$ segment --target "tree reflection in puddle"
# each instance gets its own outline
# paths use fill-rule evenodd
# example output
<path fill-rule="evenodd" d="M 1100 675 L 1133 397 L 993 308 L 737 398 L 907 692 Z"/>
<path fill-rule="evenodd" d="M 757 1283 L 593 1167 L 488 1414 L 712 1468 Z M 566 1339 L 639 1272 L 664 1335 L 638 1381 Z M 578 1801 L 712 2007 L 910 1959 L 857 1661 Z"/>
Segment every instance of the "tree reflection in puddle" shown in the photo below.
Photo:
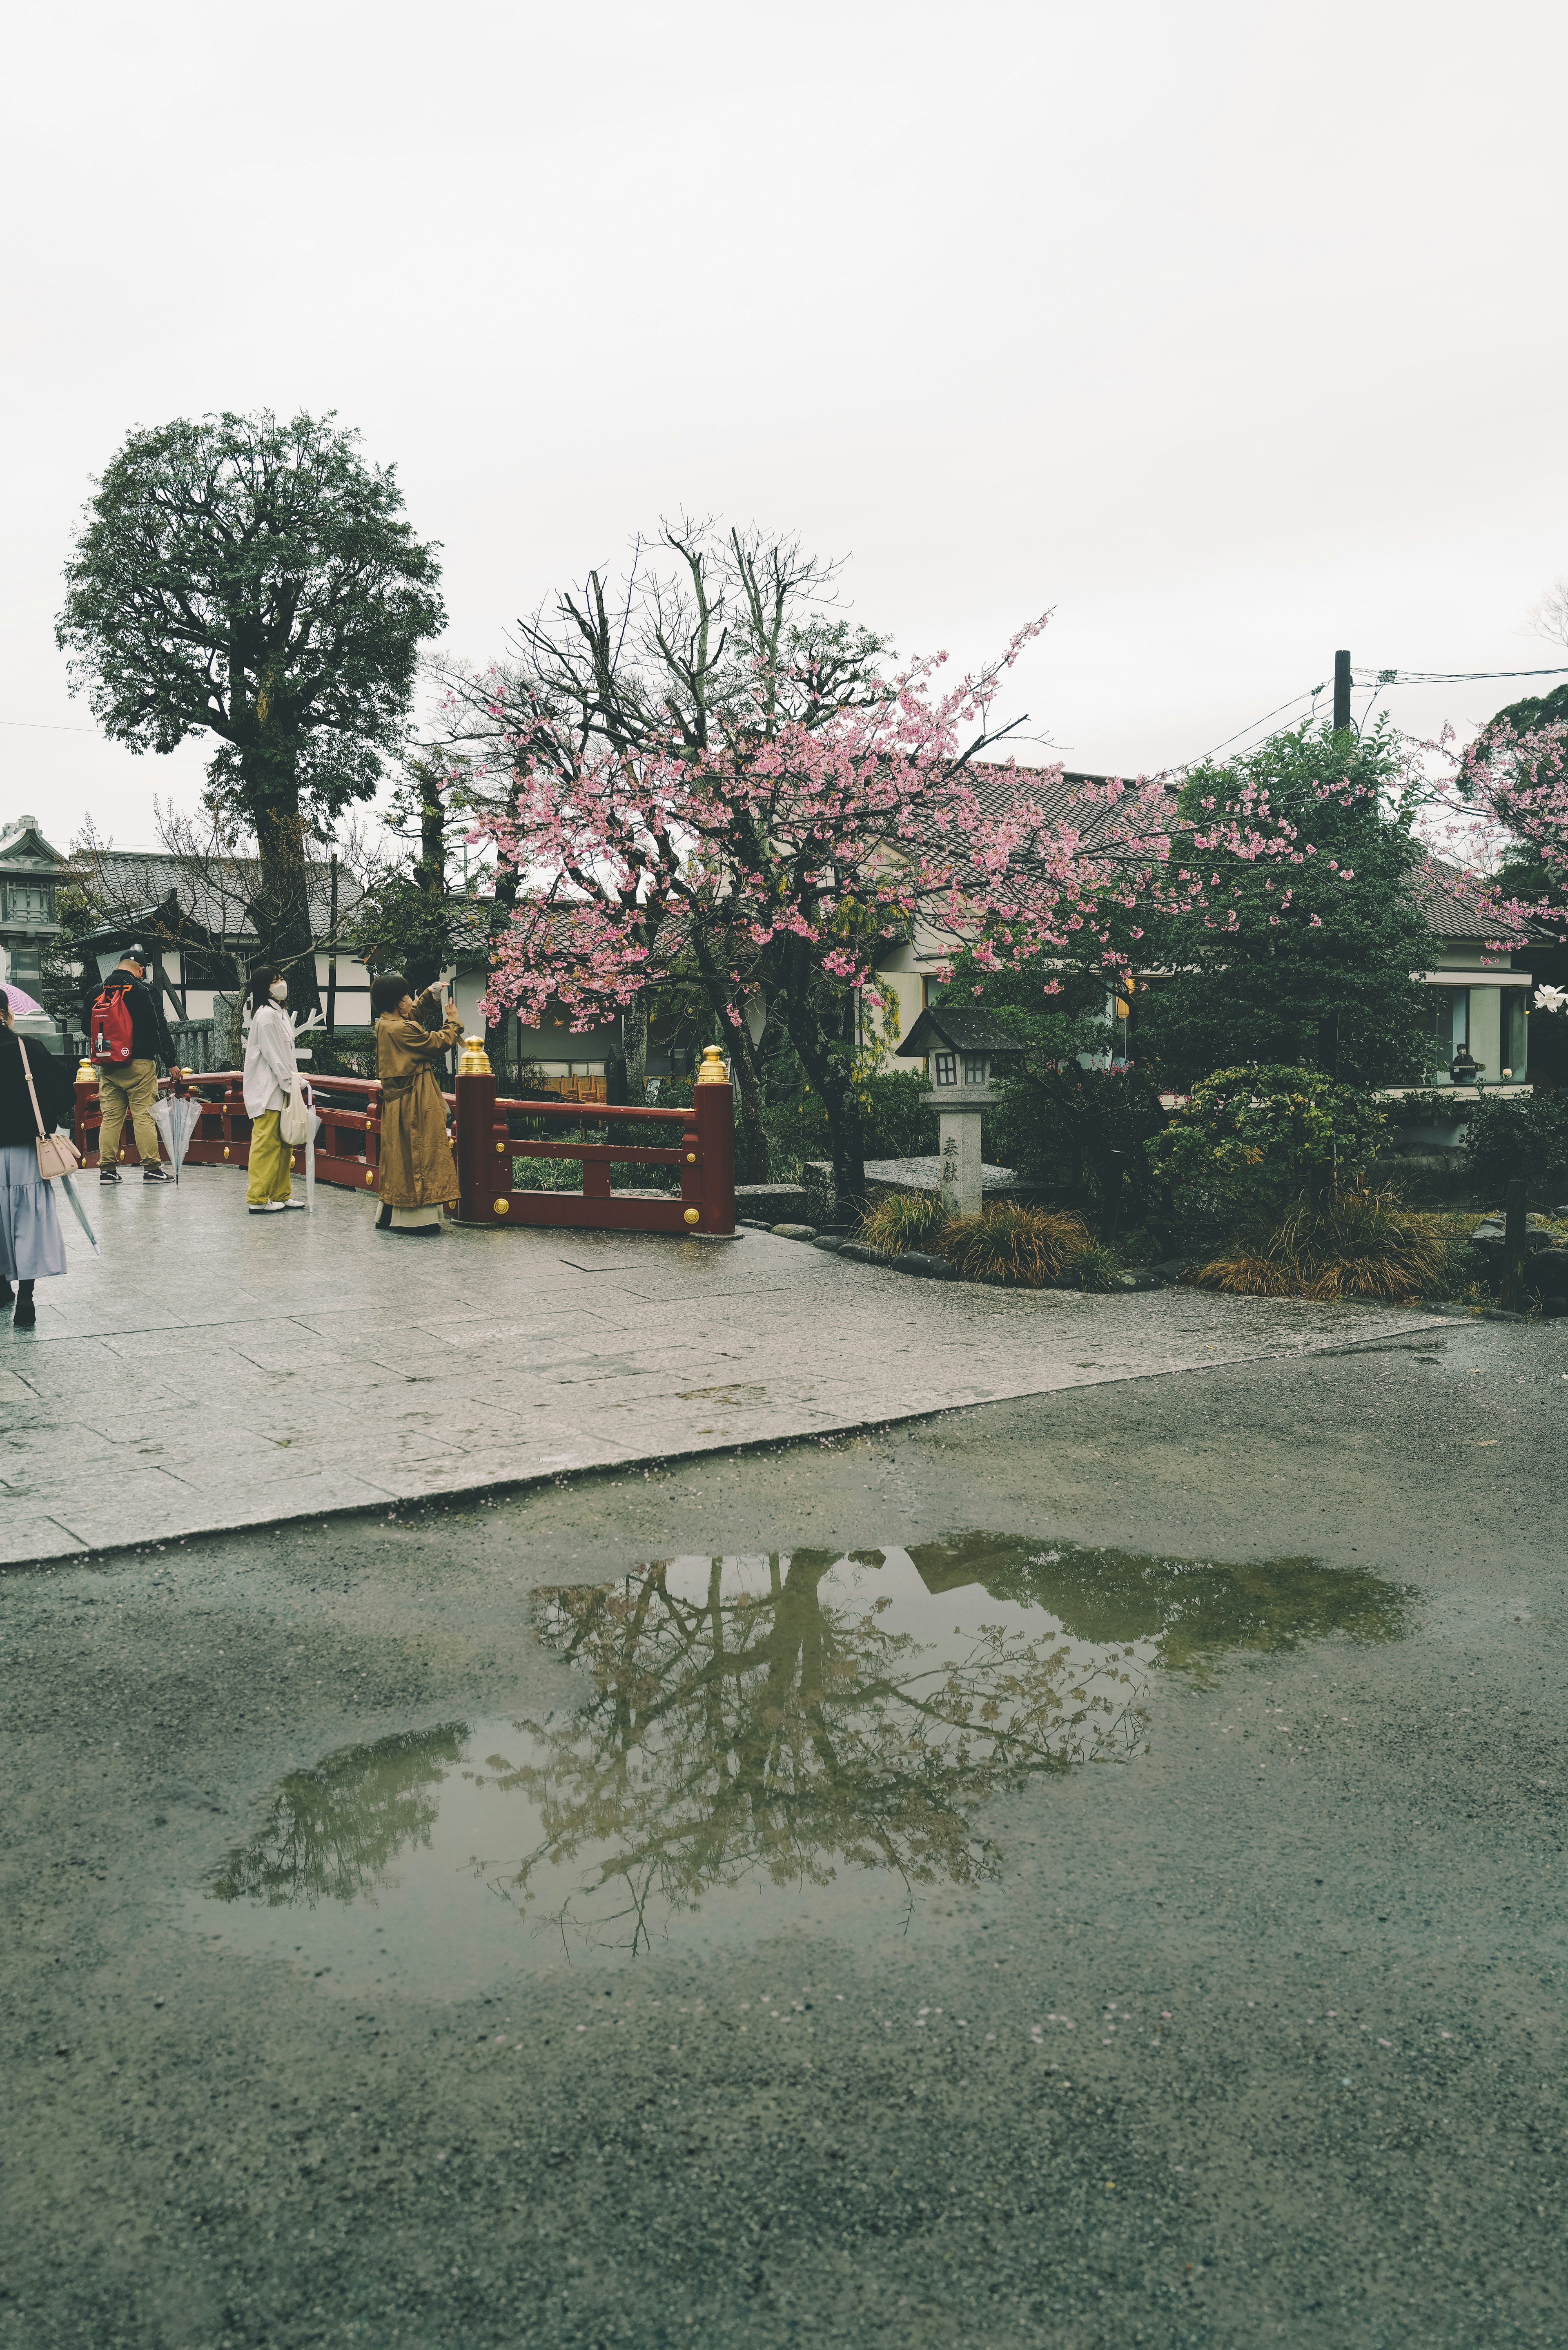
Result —
<path fill-rule="evenodd" d="M 1005 1779 L 1134 1752 L 1144 1735 L 1139 1697 L 1153 1655 L 1149 1641 L 1083 1643 L 1027 1596 L 999 1598 L 979 1581 L 932 1592 L 909 1554 L 795 1552 L 750 1559 L 677 1559 L 608 1586 L 543 1594 L 545 1638 L 590 1674 L 593 1692 L 566 1723 L 518 1723 L 527 1747 L 488 1758 L 496 1785 L 531 1799 L 545 1833 L 511 1878 L 490 1880 L 514 1900 L 533 1901 L 536 1872 L 583 1862 L 585 1881 L 556 1915 L 562 1931 L 607 1932 L 639 1948 L 660 1916 L 763 1872 L 776 1885 L 826 1885 L 841 1867 L 889 1870 L 909 1886 L 941 1878 L 961 1886 L 995 1872 L 996 1856 L 971 1821 L 974 1804 Z"/>
<path fill-rule="evenodd" d="M 917 1549 L 667 1560 L 606 1586 L 556 1587 L 538 1596 L 545 1639 L 587 1675 L 587 1692 L 568 1717 L 441 1729 L 337 1753 L 274 1790 L 259 1834 L 231 1854 L 210 1891 L 230 1904 L 380 1903 L 400 1888 L 389 1866 L 399 1852 L 413 1868 L 418 1908 L 451 1903 L 463 1881 L 493 1917 L 522 1914 L 558 1952 L 639 1951 L 711 1903 L 751 1929 L 804 1898 L 815 1916 L 884 1887 L 907 1907 L 920 1885 L 974 1886 L 999 1873 L 1000 1855 L 977 1821 L 986 1795 L 1033 1775 L 1135 1756 L 1146 1742 L 1151 1677 L 1159 1667 L 1203 1676 L 1226 1651 L 1278 1649 L 1337 1632 L 1363 1641 L 1398 1637 L 1408 1595 L 1376 1577 L 1294 1560 L 1240 1568 L 976 1534 Z"/>
<path fill-rule="evenodd" d="M 400 1852 L 417 1845 L 429 1847 L 438 1814 L 440 1791 L 450 1768 L 460 1760 L 468 1734 L 466 1724 L 455 1723 L 416 1733 L 402 1733 L 331 1754 L 313 1768 L 288 1774 L 267 1798 L 262 1825 L 247 1844 L 233 1849 L 212 1890 L 225 1901 L 247 1898 L 271 1905 L 303 1904 L 313 1908 L 322 1898 L 345 1902 L 390 1889 L 396 1883 L 389 1866 Z"/>

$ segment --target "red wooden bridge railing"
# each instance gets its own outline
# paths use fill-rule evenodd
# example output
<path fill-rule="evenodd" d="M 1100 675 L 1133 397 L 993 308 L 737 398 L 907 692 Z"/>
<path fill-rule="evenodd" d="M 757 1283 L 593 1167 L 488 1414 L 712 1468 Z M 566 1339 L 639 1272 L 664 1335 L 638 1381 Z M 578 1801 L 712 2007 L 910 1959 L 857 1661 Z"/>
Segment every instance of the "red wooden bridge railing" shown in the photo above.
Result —
<path fill-rule="evenodd" d="M 322 1076 L 309 1079 L 323 1125 L 316 1148 L 317 1180 L 351 1189 L 374 1190 L 379 1160 L 379 1086 L 378 1081 Z M 185 1154 L 185 1164 L 227 1164 L 242 1169 L 248 1166 L 251 1122 L 244 1111 L 242 1072 L 223 1071 L 181 1076 L 174 1088 L 181 1097 L 200 1101 L 202 1112 Z M 78 1073 L 73 1138 L 88 1166 L 98 1162 L 98 1135 L 101 1121 L 96 1076 Z M 122 1133 L 119 1156 L 123 1163 L 140 1163 L 129 1117 Z M 296 1170 L 303 1168 L 303 1151 L 294 1152 Z M 170 1080 L 161 1079 L 160 1095 L 170 1092 Z"/>
<path fill-rule="evenodd" d="M 644 1232 L 732 1233 L 735 1229 L 732 1087 L 723 1079 L 700 1078 L 691 1107 L 667 1109 L 583 1103 L 500 1100 L 493 1074 L 458 1075 L 456 1146 L 461 1193 L 460 1217 L 464 1223 L 512 1223 Z M 581 1193 L 514 1189 L 513 1158 L 578 1160 L 583 1168 Z M 519 1140 L 509 1134 L 507 1112 L 551 1122 L 609 1127 L 618 1139 L 594 1144 Z M 631 1165 L 679 1169 L 680 1196 L 613 1193 L 611 1166 Z"/>
<path fill-rule="evenodd" d="M 682 1233 L 733 1233 L 735 1227 L 732 1087 L 704 1072 L 687 1107 L 649 1108 L 592 1102 L 502 1098 L 493 1074 L 461 1074 L 447 1103 L 454 1107 L 461 1222 Z M 318 1181 L 361 1191 L 376 1190 L 380 1159 L 380 1089 L 379 1081 L 323 1076 L 308 1077 L 322 1128 L 316 1145 L 315 1171 Z M 181 1076 L 174 1089 L 201 1104 L 201 1114 L 185 1155 L 185 1164 L 248 1166 L 251 1123 L 244 1111 L 241 1072 L 226 1071 Z M 516 1190 L 513 1179 L 513 1158 L 576 1161 L 582 1168 L 581 1191 Z M 86 1165 L 97 1164 L 100 1116 L 96 1073 L 78 1074 L 73 1133 Z M 627 1165 L 679 1170 L 680 1195 L 615 1192 L 610 1170 Z M 520 1139 L 509 1132 L 512 1118 L 606 1129 L 606 1140 L 591 1142 Z M 140 1163 L 129 1118 L 119 1146 L 123 1162 Z"/>

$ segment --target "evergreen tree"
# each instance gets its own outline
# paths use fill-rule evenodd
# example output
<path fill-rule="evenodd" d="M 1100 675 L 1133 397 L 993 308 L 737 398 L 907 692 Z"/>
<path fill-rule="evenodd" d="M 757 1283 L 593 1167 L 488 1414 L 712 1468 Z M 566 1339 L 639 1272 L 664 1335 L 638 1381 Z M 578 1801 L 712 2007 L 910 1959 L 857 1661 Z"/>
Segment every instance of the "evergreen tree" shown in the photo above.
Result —
<path fill-rule="evenodd" d="M 1386 723 L 1360 740 L 1325 729 L 1285 733 L 1225 765 L 1195 768 L 1183 784 L 1171 867 L 1200 881 L 1207 900 L 1189 913 L 1152 917 L 1138 951 L 1139 963 L 1164 974 L 1136 995 L 1131 1049 L 1138 1062 L 1157 1061 L 1167 1082 L 1184 1088 L 1213 1069 L 1253 1062 L 1315 1066 L 1353 1083 L 1417 1082 L 1427 1075 L 1428 998 L 1417 974 L 1434 967 L 1438 951 L 1418 885 L 1424 853 L 1414 833 L 1415 795 L 1405 787 L 1397 738 Z M 1262 823 L 1278 841 L 1272 853 L 1251 859 L 1204 845 L 1224 825 Z"/>
<path fill-rule="evenodd" d="M 210 799 L 255 835 L 263 871 L 257 907 L 262 956 L 289 967 L 292 1003 L 306 1011 L 317 1003 L 306 837 L 379 787 L 383 755 L 401 745 L 420 643 L 444 627 L 436 548 L 412 536 L 392 469 L 365 465 L 354 433 L 301 413 L 285 425 L 265 411 L 246 418 L 227 413 L 133 432 L 99 480 L 66 571 L 67 595 L 56 628 L 58 643 L 70 652 L 73 690 L 84 690 L 105 733 L 136 751 L 171 752 L 188 736 L 207 732 L 218 739 L 208 771 Z"/>

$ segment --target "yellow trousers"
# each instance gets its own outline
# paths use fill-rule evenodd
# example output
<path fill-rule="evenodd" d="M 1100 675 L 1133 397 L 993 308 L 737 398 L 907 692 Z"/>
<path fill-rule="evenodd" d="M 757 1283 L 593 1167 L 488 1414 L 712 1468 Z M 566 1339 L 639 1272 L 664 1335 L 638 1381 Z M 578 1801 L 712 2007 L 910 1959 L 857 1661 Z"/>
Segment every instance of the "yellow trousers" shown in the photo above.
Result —
<path fill-rule="evenodd" d="M 291 1192 L 292 1151 L 279 1138 L 279 1111 L 265 1111 L 253 1122 L 249 1149 L 247 1204 L 260 1206 L 273 1200 L 288 1200 Z"/>

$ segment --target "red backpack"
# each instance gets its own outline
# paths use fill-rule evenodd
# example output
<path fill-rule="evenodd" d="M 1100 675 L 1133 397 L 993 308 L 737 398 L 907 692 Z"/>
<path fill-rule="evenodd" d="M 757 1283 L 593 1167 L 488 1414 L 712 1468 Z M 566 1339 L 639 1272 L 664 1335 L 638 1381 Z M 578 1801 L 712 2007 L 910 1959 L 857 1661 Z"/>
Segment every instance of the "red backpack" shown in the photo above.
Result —
<path fill-rule="evenodd" d="M 131 1011 L 128 999 L 129 990 L 124 986 L 106 987 L 97 997 L 90 1014 L 88 1058 L 97 1066 L 111 1066 L 130 1061 L 133 1052 Z"/>

